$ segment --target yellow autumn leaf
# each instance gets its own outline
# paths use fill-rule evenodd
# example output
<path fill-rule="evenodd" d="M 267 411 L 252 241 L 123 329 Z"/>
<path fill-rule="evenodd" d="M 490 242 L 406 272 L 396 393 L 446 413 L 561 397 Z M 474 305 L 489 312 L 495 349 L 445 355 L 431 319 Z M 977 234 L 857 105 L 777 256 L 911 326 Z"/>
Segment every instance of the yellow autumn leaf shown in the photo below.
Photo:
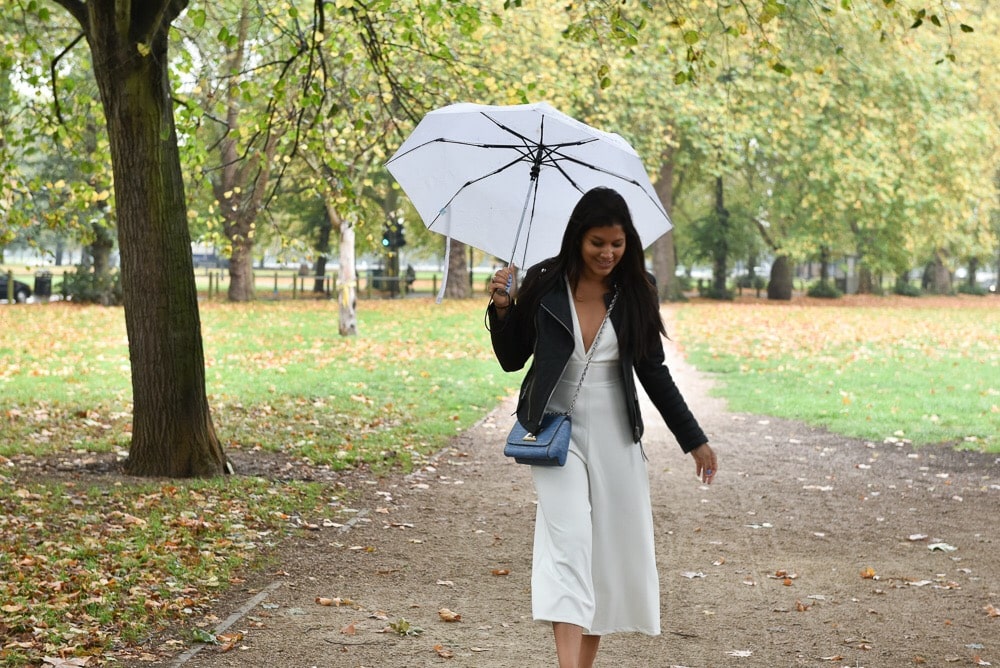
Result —
<path fill-rule="evenodd" d="M 441 608 L 438 612 L 439 616 L 443 621 L 448 622 L 457 622 L 461 621 L 461 615 L 446 608 Z"/>

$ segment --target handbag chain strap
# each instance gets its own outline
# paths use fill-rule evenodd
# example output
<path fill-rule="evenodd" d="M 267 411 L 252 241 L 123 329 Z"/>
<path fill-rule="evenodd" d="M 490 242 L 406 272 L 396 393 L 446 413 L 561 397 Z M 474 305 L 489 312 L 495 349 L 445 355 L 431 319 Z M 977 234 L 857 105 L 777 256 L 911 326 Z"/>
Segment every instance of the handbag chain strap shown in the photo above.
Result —
<path fill-rule="evenodd" d="M 572 414 L 586 375 L 588 370 L 602 333 L 618 298 L 618 291 L 616 290 L 593 341 L 587 355 L 586 363 L 575 391 L 569 407 L 566 412 L 560 414 L 568 416 Z"/>

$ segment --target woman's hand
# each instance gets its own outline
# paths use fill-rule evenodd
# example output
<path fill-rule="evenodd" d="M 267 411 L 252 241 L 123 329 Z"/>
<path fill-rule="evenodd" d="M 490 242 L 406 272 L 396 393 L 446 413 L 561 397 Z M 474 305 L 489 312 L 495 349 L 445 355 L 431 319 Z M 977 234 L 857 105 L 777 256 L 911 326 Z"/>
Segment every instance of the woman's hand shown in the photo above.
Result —
<path fill-rule="evenodd" d="M 708 443 L 704 443 L 693 450 L 689 453 L 693 456 L 696 466 L 696 475 L 706 484 L 711 484 L 718 470 L 717 460 L 716 455 Z"/>
<path fill-rule="evenodd" d="M 510 293 L 516 273 L 516 267 L 511 265 L 495 272 L 489 284 L 491 299 L 498 310 L 506 310 L 511 304 L 512 299 Z"/>

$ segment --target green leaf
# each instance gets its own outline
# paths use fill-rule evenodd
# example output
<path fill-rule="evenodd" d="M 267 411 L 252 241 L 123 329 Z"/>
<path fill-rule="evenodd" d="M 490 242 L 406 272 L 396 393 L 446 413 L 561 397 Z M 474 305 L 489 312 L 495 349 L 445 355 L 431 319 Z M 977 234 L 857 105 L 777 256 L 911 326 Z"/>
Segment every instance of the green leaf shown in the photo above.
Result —
<path fill-rule="evenodd" d="M 193 9 L 188 12 L 194 26 L 198 28 L 202 28 L 205 26 L 206 18 L 206 12 L 203 10 L 197 9 Z"/>
<path fill-rule="evenodd" d="M 941 27 L 942 24 L 940 20 L 937 15 L 931 15 L 930 20 L 935 27 Z"/>
<path fill-rule="evenodd" d="M 685 83 L 690 79 L 687 73 L 683 71 L 680 71 L 675 74 L 674 78 L 674 82 L 677 86 Z"/>
<path fill-rule="evenodd" d="M 196 627 L 192 632 L 193 639 L 198 642 L 213 644 L 217 643 L 216 637 L 212 633 Z"/>
<path fill-rule="evenodd" d="M 698 31 L 694 30 L 689 30 L 683 33 L 683 40 L 686 44 L 690 45 L 694 45 L 700 41 L 700 35 Z"/>
<path fill-rule="evenodd" d="M 781 62 L 776 62 L 771 66 L 774 71 L 786 76 L 791 76 L 792 70 Z"/>
<path fill-rule="evenodd" d="M 960 24 L 960 27 L 959 25 L 961 31 L 966 33 L 970 33 L 974 32 L 974 28 L 973 27 L 966 24 Z"/>

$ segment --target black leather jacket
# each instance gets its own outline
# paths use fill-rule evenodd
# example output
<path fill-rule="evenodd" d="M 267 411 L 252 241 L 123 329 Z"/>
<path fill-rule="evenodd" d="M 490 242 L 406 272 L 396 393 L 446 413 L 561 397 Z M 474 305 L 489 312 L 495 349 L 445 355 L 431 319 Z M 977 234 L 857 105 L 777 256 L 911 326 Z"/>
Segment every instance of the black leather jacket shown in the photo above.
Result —
<path fill-rule="evenodd" d="M 488 308 L 492 345 L 503 370 L 510 372 L 521 370 L 532 355 L 534 359 L 522 383 L 517 409 L 518 421 L 531 432 L 538 429 L 550 398 L 575 347 L 570 301 L 562 281 L 542 297 L 535 314 L 528 313 L 515 302 L 501 321 L 492 302 Z M 624 399 L 635 442 L 640 442 L 644 429 L 634 377 L 638 379 L 684 451 L 689 452 L 708 441 L 669 373 L 661 342 L 644 360 L 634 360 L 631 351 L 619 350 L 625 388 Z M 621 326 L 622 309 L 614 309 L 610 319 L 617 333 Z M 609 303 L 611 297 L 609 293 L 604 299 Z"/>

